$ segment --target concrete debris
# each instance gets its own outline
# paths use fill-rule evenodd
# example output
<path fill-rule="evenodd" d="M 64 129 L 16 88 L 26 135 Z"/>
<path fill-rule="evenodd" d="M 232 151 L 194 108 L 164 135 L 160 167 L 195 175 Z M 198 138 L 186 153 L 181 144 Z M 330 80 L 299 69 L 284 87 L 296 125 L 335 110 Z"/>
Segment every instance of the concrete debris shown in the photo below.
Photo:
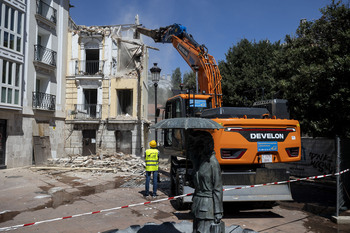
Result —
<path fill-rule="evenodd" d="M 88 170 L 106 172 L 120 173 L 120 175 L 139 175 L 145 173 L 145 164 L 144 159 L 135 155 L 131 154 L 125 154 L 121 152 L 116 152 L 112 154 L 106 153 L 100 153 L 96 155 L 83 156 L 77 155 L 71 156 L 68 158 L 48 159 L 48 168 L 57 169 L 58 171 L 61 167 L 64 170 L 69 170 L 70 168 L 73 170 Z M 167 160 L 161 160 L 159 164 L 161 170 L 168 170 Z"/>
<path fill-rule="evenodd" d="M 78 26 L 78 30 L 72 30 L 77 34 L 94 35 L 98 35 L 109 36 L 111 33 L 111 28 L 109 27 L 90 26 L 89 26 L 82 25 Z"/>
<path fill-rule="evenodd" d="M 134 117 L 128 114 L 124 114 L 126 115 L 118 115 L 114 118 L 112 119 L 121 120 L 135 120 L 133 121 L 137 120 L 137 117 Z"/>

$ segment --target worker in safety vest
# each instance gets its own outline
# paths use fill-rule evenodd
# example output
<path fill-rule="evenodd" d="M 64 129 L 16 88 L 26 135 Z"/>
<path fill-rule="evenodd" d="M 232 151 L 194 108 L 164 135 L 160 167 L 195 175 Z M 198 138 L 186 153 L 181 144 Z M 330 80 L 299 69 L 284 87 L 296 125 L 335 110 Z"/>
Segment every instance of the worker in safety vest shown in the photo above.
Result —
<path fill-rule="evenodd" d="M 153 174 L 153 189 L 152 196 L 154 199 L 157 195 L 157 179 L 158 175 L 159 157 L 159 152 L 156 148 L 157 144 L 155 140 L 152 140 L 149 144 L 151 148 L 146 150 L 145 153 L 146 173 L 145 195 L 145 196 L 149 196 L 149 187 L 151 175 Z"/>

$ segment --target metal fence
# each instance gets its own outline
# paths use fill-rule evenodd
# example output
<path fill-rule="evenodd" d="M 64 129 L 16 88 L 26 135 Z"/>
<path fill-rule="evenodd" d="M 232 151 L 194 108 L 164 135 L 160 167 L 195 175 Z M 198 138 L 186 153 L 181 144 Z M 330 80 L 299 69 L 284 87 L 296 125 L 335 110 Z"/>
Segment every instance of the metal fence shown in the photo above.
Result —
<path fill-rule="evenodd" d="M 37 109 L 54 111 L 55 109 L 55 102 L 56 96 L 54 95 L 38 92 L 33 92 L 32 101 L 32 105 L 33 109 Z"/>
<path fill-rule="evenodd" d="M 337 186 L 337 197 L 336 216 L 339 216 L 340 212 L 341 211 L 349 208 L 350 206 L 350 183 L 349 174 L 345 173 L 346 174 L 339 175 L 336 180 Z M 342 139 L 338 137 L 336 139 L 337 158 L 336 161 L 336 172 L 339 173 L 339 172 L 344 170 L 350 168 L 350 149 L 349 142 L 350 144 L 350 139 Z"/>
<path fill-rule="evenodd" d="M 47 4 L 41 0 L 37 0 L 36 3 L 36 13 L 42 16 L 47 19 L 56 24 L 57 20 L 57 10 Z"/>
<path fill-rule="evenodd" d="M 57 53 L 54 51 L 46 48 L 40 45 L 34 45 L 35 47 L 35 58 L 34 56 L 35 61 L 39 61 L 49 65 L 56 66 L 56 61 Z"/>
<path fill-rule="evenodd" d="M 103 60 L 78 60 L 80 61 L 76 61 L 76 75 L 80 74 L 85 75 L 99 75 L 103 74 L 104 62 Z"/>
<path fill-rule="evenodd" d="M 278 168 L 283 168 L 289 171 L 292 176 L 299 177 L 308 177 L 318 175 L 336 174 L 350 168 L 350 139 L 342 138 L 310 138 L 306 137 L 302 139 L 302 156 L 301 161 L 290 163 L 284 163 L 276 164 Z M 313 184 L 327 187 L 335 191 L 334 196 L 335 200 L 330 200 L 330 202 L 335 204 L 337 217 L 342 210 L 350 208 L 350 177 L 349 172 L 340 175 L 327 177 L 327 178 L 316 180 Z"/>
<path fill-rule="evenodd" d="M 75 117 L 73 118 L 78 119 L 99 119 L 101 118 L 102 106 L 101 104 L 76 104 L 75 107 L 74 113 Z"/>

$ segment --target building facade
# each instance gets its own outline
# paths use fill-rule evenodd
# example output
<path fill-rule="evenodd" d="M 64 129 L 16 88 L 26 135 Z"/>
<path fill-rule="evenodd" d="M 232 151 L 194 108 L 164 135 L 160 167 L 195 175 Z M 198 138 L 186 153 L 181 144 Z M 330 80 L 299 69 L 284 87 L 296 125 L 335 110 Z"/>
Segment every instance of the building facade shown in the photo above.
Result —
<path fill-rule="evenodd" d="M 0 72 L 2 76 L 1 84 L 0 119 L 0 135 L 1 141 L 0 148 L 0 166 L 15 167 L 43 163 L 50 157 L 60 157 L 64 155 L 64 143 L 60 139 L 64 137 L 65 103 L 65 95 L 66 51 L 69 11 L 69 1 L 65 0 L 1 0 L 0 5 Z"/>
<path fill-rule="evenodd" d="M 148 50 L 140 38 L 135 32 L 135 24 L 107 26 L 77 26 L 71 20 L 68 41 L 68 70 L 66 80 L 66 111 L 65 150 L 66 154 L 77 154 L 84 155 L 120 152 L 131 154 L 141 155 L 147 142 L 147 134 L 149 122 L 147 120 L 148 111 L 147 107 L 148 97 L 147 77 L 148 71 Z"/>

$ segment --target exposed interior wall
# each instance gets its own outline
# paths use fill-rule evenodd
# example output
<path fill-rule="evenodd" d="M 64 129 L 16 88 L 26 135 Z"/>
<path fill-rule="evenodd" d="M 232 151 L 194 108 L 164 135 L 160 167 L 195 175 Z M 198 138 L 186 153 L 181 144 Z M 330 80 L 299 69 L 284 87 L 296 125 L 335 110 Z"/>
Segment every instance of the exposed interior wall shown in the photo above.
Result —
<path fill-rule="evenodd" d="M 66 131 L 65 140 L 66 145 L 65 148 L 65 153 L 68 155 L 83 155 L 83 151 L 84 143 L 83 139 L 84 137 L 83 132 L 87 130 L 95 130 L 96 134 L 96 138 L 88 143 L 94 143 L 96 147 L 96 154 L 105 154 L 107 153 L 112 154 L 118 152 L 122 152 L 126 154 L 133 154 L 140 155 L 139 136 L 140 132 L 139 125 L 134 123 L 116 124 L 108 124 L 103 123 L 96 125 L 78 124 L 74 126 L 73 124 L 65 124 Z"/>
<path fill-rule="evenodd" d="M 118 113 L 118 102 L 118 90 L 132 89 L 132 95 L 133 93 L 132 100 L 132 117 L 136 119 L 137 117 L 137 80 L 134 76 L 129 78 L 120 78 L 112 79 L 111 82 L 111 88 L 110 99 L 111 97 L 110 113 L 109 117 L 112 118 L 117 118 L 119 114 Z"/>

